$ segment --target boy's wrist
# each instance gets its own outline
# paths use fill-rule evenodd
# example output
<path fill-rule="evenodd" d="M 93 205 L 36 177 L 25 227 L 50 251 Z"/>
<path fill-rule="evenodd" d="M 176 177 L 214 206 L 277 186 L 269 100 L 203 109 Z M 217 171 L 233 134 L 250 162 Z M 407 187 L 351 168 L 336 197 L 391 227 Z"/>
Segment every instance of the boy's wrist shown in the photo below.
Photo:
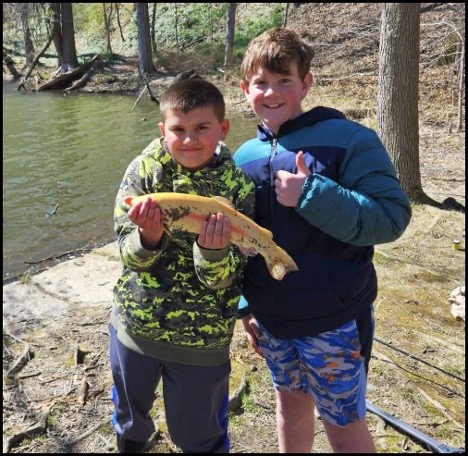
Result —
<path fill-rule="evenodd" d="M 201 257 L 203 260 L 211 262 L 216 262 L 221 260 L 227 256 L 229 252 L 229 245 L 224 248 L 220 249 L 208 249 L 201 246 L 195 241 L 194 244 L 194 254 Z"/>
<path fill-rule="evenodd" d="M 138 233 L 139 231 L 141 245 L 146 249 L 149 250 L 157 250 L 161 242 L 162 234 L 160 235 L 156 233 L 152 232 L 151 233 L 147 231 L 140 228 L 138 228 Z"/>

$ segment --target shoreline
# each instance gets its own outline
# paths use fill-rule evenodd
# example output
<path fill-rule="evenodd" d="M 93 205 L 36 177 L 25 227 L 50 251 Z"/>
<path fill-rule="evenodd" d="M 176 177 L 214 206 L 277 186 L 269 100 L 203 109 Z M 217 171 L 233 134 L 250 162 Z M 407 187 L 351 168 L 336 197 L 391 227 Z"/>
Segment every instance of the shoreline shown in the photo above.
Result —
<path fill-rule="evenodd" d="M 103 248 L 117 241 L 113 240 L 101 242 L 88 241 L 84 246 L 78 247 L 70 251 L 63 252 L 58 254 L 53 254 L 48 257 L 32 262 L 23 261 L 25 267 L 23 272 L 7 272 L 6 275 L 2 276 L 3 285 L 6 285 L 16 281 L 19 281 L 26 276 L 30 278 L 35 276 L 43 272 L 64 262 L 72 260 L 83 256 L 97 249 Z"/>
<path fill-rule="evenodd" d="M 3 285 L 3 330 L 13 334 L 22 334 L 31 332 L 34 326 L 38 326 L 47 331 L 54 326 L 54 322 L 72 311 L 75 306 L 84 306 L 102 312 L 102 308 L 112 303 L 112 289 L 121 272 L 121 265 L 118 252 L 117 240 L 108 244 L 77 254 L 32 275 L 26 281 L 15 280 Z"/>

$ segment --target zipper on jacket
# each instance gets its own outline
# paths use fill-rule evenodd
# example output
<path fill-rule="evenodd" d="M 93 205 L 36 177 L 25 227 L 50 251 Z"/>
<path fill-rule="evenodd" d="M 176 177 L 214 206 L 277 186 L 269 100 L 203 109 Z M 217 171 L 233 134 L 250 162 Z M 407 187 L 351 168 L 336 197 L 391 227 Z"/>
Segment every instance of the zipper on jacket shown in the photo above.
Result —
<path fill-rule="evenodd" d="M 270 186 L 270 199 L 269 203 L 270 223 L 270 230 L 273 231 L 274 217 L 274 207 L 276 204 L 275 177 L 272 162 L 274 158 L 278 153 L 277 148 L 278 138 L 274 137 L 271 143 L 271 148 L 269 164 Z M 279 321 L 277 310 L 273 304 L 274 296 L 274 292 L 272 287 L 270 286 L 268 291 L 269 301 L 274 314 L 276 315 L 277 321 Z M 272 281 L 271 276 L 268 280 Z"/>
<path fill-rule="evenodd" d="M 274 184 L 275 178 L 272 163 L 273 158 L 277 155 L 277 146 L 278 140 L 276 137 L 272 139 L 271 145 L 271 149 L 269 163 L 269 167 L 270 189 L 270 205 L 269 209 L 270 215 L 270 225 L 274 224 L 273 223 L 273 209 L 275 202 L 276 194 L 274 190 Z"/>

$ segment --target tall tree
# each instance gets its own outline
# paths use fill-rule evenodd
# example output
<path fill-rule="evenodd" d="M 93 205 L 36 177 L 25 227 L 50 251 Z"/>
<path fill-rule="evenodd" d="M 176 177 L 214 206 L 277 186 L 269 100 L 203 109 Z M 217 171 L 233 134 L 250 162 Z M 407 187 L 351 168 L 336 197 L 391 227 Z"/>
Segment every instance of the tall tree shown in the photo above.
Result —
<path fill-rule="evenodd" d="M 377 115 L 378 132 L 392 159 L 402 186 L 412 201 L 419 202 L 428 202 L 422 188 L 419 157 L 418 91 L 419 75 L 420 13 L 420 3 L 383 3 L 381 21 Z"/>
<path fill-rule="evenodd" d="M 287 23 L 289 10 L 290 3 L 286 3 L 285 12 L 283 23 L 283 28 L 285 28 L 287 27 Z"/>
<path fill-rule="evenodd" d="M 224 62 L 224 67 L 232 64 L 233 53 L 234 45 L 235 23 L 235 14 L 236 16 L 237 3 L 229 3 L 227 14 L 226 37 L 225 49 Z"/>
<path fill-rule="evenodd" d="M 58 56 L 58 72 L 67 72 L 77 67 L 78 63 L 74 35 L 73 12 L 71 3 L 50 3 L 53 13 L 54 19 L 59 25 L 55 30 L 53 40 Z"/>
<path fill-rule="evenodd" d="M 112 56 L 113 53 L 111 43 L 111 25 L 113 10 L 113 3 L 110 3 L 109 11 L 108 8 L 107 10 L 106 3 L 102 3 L 104 20 L 104 24 L 106 33 L 107 55 Z"/>
<path fill-rule="evenodd" d="M 157 3 L 153 3 L 153 7 L 151 25 L 151 36 L 152 52 L 154 52 L 155 57 L 157 54 L 156 32 L 156 19 Z"/>
<path fill-rule="evenodd" d="M 26 66 L 31 65 L 34 58 L 35 50 L 34 45 L 32 41 L 30 28 L 29 23 L 29 11 L 30 3 L 21 3 L 20 5 L 21 23 L 23 31 L 24 42 L 25 50 Z"/>
<path fill-rule="evenodd" d="M 154 72 L 154 68 L 152 60 L 152 53 L 149 20 L 148 3 L 136 3 L 137 22 L 138 30 L 139 67 L 139 72 L 142 77 L 146 74 L 150 74 Z"/>

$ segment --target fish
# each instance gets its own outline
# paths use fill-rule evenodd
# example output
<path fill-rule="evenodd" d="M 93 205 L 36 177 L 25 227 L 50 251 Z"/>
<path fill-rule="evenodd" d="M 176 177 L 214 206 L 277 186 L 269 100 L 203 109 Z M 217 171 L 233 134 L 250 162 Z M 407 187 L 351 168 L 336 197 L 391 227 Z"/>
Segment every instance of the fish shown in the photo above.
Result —
<path fill-rule="evenodd" d="M 130 206 L 139 201 L 143 202 L 148 197 L 158 204 L 163 213 L 163 224 L 166 230 L 172 227 L 194 234 L 199 234 L 202 225 L 210 214 L 222 213 L 230 220 L 231 230 L 231 243 L 246 251 L 254 251 L 262 255 L 265 260 L 270 275 L 277 280 L 282 280 L 287 273 L 299 270 L 296 263 L 287 252 L 275 243 L 272 232 L 260 226 L 250 218 L 235 209 L 232 203 L 225 198 L 217 196 L 210 197 L 174 192 L 157 192 L 134 197 L 129 196 L 125 198 L 125 203 Z"/>

